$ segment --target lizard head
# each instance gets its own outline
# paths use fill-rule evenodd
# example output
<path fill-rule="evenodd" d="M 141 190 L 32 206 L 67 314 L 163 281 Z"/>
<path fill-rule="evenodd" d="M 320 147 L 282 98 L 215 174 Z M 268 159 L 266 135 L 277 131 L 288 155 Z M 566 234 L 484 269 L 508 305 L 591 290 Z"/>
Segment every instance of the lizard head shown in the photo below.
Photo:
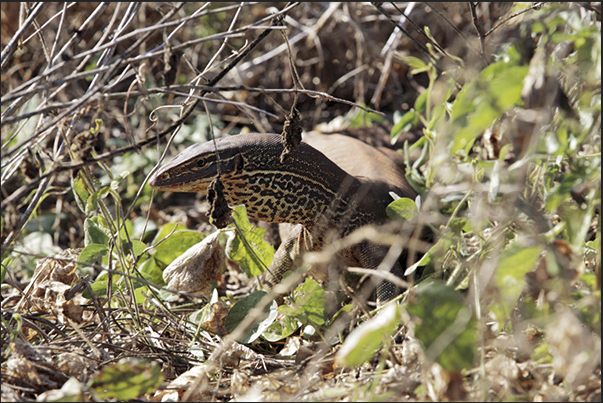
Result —
<path fill-rule="evenodd" d="M 212 141 L 190 146 L 158 170 L 150 181 L 150 186 L 157 190 L 179 192 L 197 192 L 206 193 L 208 187 L 213 179 L 218 173 L 218 163 L 220 167 L 220 174 L 227 175 L 242 169 L 243 159 L 243 153 L 234 145 L 224 145 L 220 138 L 217 142 L 217 149 Z"/>

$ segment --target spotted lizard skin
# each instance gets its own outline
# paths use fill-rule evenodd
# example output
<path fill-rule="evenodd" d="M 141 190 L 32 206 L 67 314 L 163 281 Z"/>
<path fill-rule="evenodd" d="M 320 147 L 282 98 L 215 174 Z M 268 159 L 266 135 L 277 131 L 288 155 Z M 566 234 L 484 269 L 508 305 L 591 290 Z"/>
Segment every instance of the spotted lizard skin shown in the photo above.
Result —
<path fill-rule="evenodd" d="M 227 137 L 189 147 L 157 172 L 150 183 L 153 188 L 164 191 L 207 193 L 207 188 L 219 171 L 224 187 L 225 198 L 230 206 L 245 204 L 249 217 L 267 222 L 298 224 L 277 250 L 266 276 L 266 284 L 270 287 L 280 282 L 285 272 L 297 268 L 299 256 L 305 251 L 320 250 L 325 244 L 326 236 L 344 237 L 356 229 L 369 224 L 381 224 L 388 220 L 384 209 L 393 199 L 389 192 L 414 199 L 416 195 L 396 165 L 380 151 L 357 140 L 343 135 L 329 135 L 309 134 L 284 162 L 279 162 L 283 148 L 280 135 L 253 133 Z M 382 261 L 389 248 L 367 242 L 363 242 L 341 251 L 340 256 L 346 265 L 375 269 Z M 382 301 L 391 299 L 398 291 L 390 281 L 381 281 L 377 286 L 377 299 Z M 401 277 L 404 269 L 397 262 L 391 271 Z"/>

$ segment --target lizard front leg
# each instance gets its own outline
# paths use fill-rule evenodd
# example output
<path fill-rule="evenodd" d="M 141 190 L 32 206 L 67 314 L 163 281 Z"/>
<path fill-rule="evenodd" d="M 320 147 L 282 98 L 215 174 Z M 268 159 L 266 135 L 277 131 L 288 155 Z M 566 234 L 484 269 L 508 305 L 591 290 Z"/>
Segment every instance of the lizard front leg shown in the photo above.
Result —
<path fill-rule="evenodd" d="M 301 256 L 304 252 L 314 250 L 315 246 L 309 231 L 300 224 L 298 224 L 293 229 L 286 239 L 280 245 L 275 254 L 271 265 L 266 271 L 264 279 L 264 284 L 271 288 L 280 283 L 284 275 L 288 271 L 292 271 L 299 266 Z"/>

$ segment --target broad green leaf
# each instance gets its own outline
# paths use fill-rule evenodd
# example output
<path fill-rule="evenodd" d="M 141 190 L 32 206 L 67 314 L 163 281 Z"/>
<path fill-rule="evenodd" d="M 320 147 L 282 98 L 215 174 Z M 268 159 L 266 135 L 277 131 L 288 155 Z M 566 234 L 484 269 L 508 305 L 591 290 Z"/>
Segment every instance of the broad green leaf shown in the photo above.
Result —
<path fill-rule="evenodd" d="M 247 216 L 246 212 L 246 208 L 244 205 L 240 205 L 233 208 L 233 218 L 235 219 L 240 230 L 245 232 L 250 231 L 254 228 L 251 224 Z"/>
<path fill-rule="evenodd" d="M 166 287 L 165 281 L 163 279 L 163 271 L 157 264 L 155 259 L 148 259 L 138 268 L 143 278 L 151 283 L 162 287 Z"/>
<path fill-rule="evenodd" d="M 105 245 L 108 245 L 109 239 L 111 238 L 111 234 L 109 230 L 98 223 L 99 216 L 91 218 L 87 218 L 84 223 L 85 244 L 86 246 L 93 243 Z"/>
<path fill-rule="evenodd" d="M 143 242 L 132 238 L 132 234 L 130 232 L 130 242 L 128 242 L 126 238 L 120 238 L 119 242 L 125 254 L 129 255 L 133 252 L 135 257 L 139 257 L 143 253 L 148 246 Z M 142 263 L 142 261 L 146 260 L 146 256 L 145 259 L 140 260 L 139 263 Z"/>
<path fill-rule="evenodd" d="M 499 321 L 504 324 L 509 319 L 511 312 L 517 301 L 525 285 L 525 277 L 527 273 L 534 269 L 537 261 L 543 249 L 541 245 L 531 247 L 527 247 L 517 242 L 513 242 L 507 249 L 503 251 L 494 275 L 494 281 L 499 290 L 500 299 L 491 306 L 491 309 Z"/>
<path fill-rule="evenodd" d="M 129 238 L 132 239 L 134 232 L 134 227 L 132 222 L 130 219 L 126 219 L 124 223 L 120 226 L 120 238 L 125 241 Z"/>
<path fill-rule="evenodd" d="M 505 158 L 507 154 L 511 148 L 512 145 L 510 144 L 506 144 L 500 149 L 499 154 L 499 160 L 501 163 L 504 162 Z"/>
<path fill-rule="evenodd" d="M 143 283 L 134 279 L 133 278 L 132 283 L 132 284 L 134 288 L 134 298 L 136 303 L 138 304 L 142 304 L 147 302 L 149 294 L 149 288 Z M 149 309 L 153 309 L 152 307 Z"/>
<path fill-rule="evenodd" d="M 120 362 L 103 367 L 90 382 L 90 389 L 98 398 L 103 399 L 130 400 L 140 396 L 154 392 L 159 386 L 163 379 L 160 366 L 154 361 L 145 361 L 132 359 L 124 362 Z"/>
<path fill-rule="evenodd" d="M 412 199 L 408 198 L 400 198 L 390 203 L 386 208 L 386 213 L 390 218 L 400 220 L 406 220 L 410 221 L 414 219 L 418 214 L 418 209 L 415 203 Z"/>
<path fill-rule="evenodd" d="M 261 228 L 256 228 L 251 225 L 246 214 L 246 210 L 244 204 L 233 208 L 233 217 L 238 227 L 234 226 L 235 230 L 228 240 L 226 250 L 227 257 L 237 263 L 248 277 L 255 277 L 262 273 L 272 262 L 274 255 L 274 248 L 263 239 L 265 229 Z"/>
<path fill-rule="evenodd" d="M 395 302 L 391 302 L 372 318 L 363 323 L 350 333 L 336 354 L 335 359 L 338 364 L 349 368 L 358 367 L 374 357 L 376 353 L 380 350 L 387 340 L 391 338 L 400 321 L 399 307 Z"/>
<path fill-rule="evenodd" d="M 473 102 L 472 98 L 476 91 L 476 81 L 467 84 L 461 89 L 457 95 L 455 100 L 452 104 L 451 111 L 451 118 L 453 122 L 458 122 L 467 117 L 468 115 L 476 110 L 477 104 Z"/>
<path fill-rule="evenodd" d="M 436 362 L 449 372 L 457 372 L 473 366 L 477 349 L 476 330 L 476 323 L 472 315 L 470 307 L 465 304 L 461 293 L 439 281 L 420 284 L 415 291 L 416 296 L 408 306 L 408 312 L 416 319 L 415 336 L 424 345 L 426 355 L 429 359 Z"/>
<path fill-rule="evenodd" d="M 486 101 L 468 118 L 467 124 L 463 127 L 454 135 L 451 152 L 455 153 L 463 148 L 466 149 L 472 145 L 476 138 L 498 118 L 502 115 L 502 111 L 495 109 Z"/>
<path fill-rule="evenodd" d="M 238 301 L 230 310 L 225 320 L 224 325 L 229 332 L 233 332 L 237 327 L 250 313 L 250 312 L 265 295 L 269 295 L 264 291 L 256 291 L 251 294 Z M 252 342 L 258 338 L 274 321 L 277 315 L 277 305 L 275 300 L 264 309 L 263 314 L 258 317 L 255 321 L 238 340 L 241 343 L 247 344 Z"/>
<path fill-rule="evenodd" d="M 160 230 L 158 232 L 153 241 L 153 243 L 157 243 L 158 242 L 167 236 L 174 231 L 174 233 L 181 230 L 188 230 L 187 227 L 179 223 L 170 223 L 163 226 L 162 226 Z"/>
<path fill-rule="evenodd" d="M 172 261 L 182 254 L 192 246 L 202 241 L 206 236 L 196 231 L 188 230 L 175 231 L 169 238 L 168 238 L 154 248 L 153 258 L 157 261 L 158 265 L 164 270 Z"/>
<path fill-rule="evenodd" d="M 141 255 L 147 247 L 147 245 L 143 242 L 132 238 L 131 242 L 133 251 L 135 256 L 137 257 Z"/>
<path fill-rule="evenodd" d="M 527 74 L 529 66 L 510 66 L 502 69 L 498 74 L 485 78 L 489 84 L 489 91 L 493 91 L 491 94 L 495 96 L 496 104 L 500 110 L 505 111 L 519 104 L 521 100 L 521 96 L 523 85 L 523 81 Z"/>
<path fill-rule="evenodd" d="M 96 296 L 103 297 L 107 295 L 109 280 L 109 275 L 105 272 L 98 276 L 96 280 L 90 285 L 91 290 Z M 113 291 L 115 292 L 117 288 L 123 289 L 123 285 L 118 286 L 118 280 L 122 277 L 115 274 L 112 276 L 113 280 Z M 91 299 L 92 296 L 87 287 L 83 292 L 83 296 L 88 299 Z"/>
<path fill-rule="evenodd" d="M 286 316 L 282 316 L 280 320 L 275 320 L 262 334 L 263 338 L 270 342 L 275 342 L 286 338 L 295 332 L 302 324 L 293 317 Z"/>
<path fill-rule="evenodd" d="M 93 264 L 101 257 L 107 253 L 107 245 L 94 243 L 90 243 L 82 250 L 78 259 L 80 262 Z"/>
<path fill-rule="evenodd" d="M 271 263 L 274 255 L 274 249 L 264 241 L 263 236 L 265 231 L 263 228 L 255 228 L 254 230 L 243 233 L 236 231 L 228 240 L 226 251 L 227 257 L 238 264 L 246 275 L 251 278 L 262 274 Z"/>
<path fill-rule="evenodd" d="M 304 324 L 308 324 L 319 327 L 325 324 L 327 318 L 326 305 L 326 293 L 317 281 L 308 277 L 304 283 L 299 285 L 291 295 L 292 305 L 284 305 L 279 307 L 279 312 L 285 315 L 296 319 Z"/>
<path fill-rule="evenodd" d="M 515 66 L 516 61 L 509 61 L 502 59 L 500 61 L 493 63 L 482 71 L 476 80 L 466 85 L 460 92 L 452 106 L 451 112 L 452 122 L 455 131 L 451 149 L 451 155 L 463 149 L 468 150 L 472 145 L 476 138 L 480 135 L 509 109 L 520 104 L 523 81 L 528 71 L 528 66 Z"/>

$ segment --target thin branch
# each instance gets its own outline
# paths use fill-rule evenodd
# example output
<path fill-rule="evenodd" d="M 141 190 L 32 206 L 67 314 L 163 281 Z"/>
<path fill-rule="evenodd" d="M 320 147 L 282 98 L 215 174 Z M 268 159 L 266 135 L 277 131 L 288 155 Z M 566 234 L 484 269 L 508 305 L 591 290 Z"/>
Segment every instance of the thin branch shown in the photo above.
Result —
<path fill-rule="evenodd" d="M 474 2 L 469 2 L 472 18 L 473 23 L 477 33 L 478 38 L 480 42 L 480 51 L 481 55 L 485 60 L 485 37 L 481 25 L 478 20 L 476 8 L 478 3 Z"/>
<path fill-rule="evenodd" d="M 502 21 L 496 25 L 492 27 L 489 31 L 484 34 L 484 38 L 490 35 L 493 31 L 497 29 L 503 25 L 508 21 L 524 13 L 535 9 L 539 9 L 543 4 L 543 2 L 537 2 L 533 4 L 530 7 L 520 11 L 506 18 Z"/>
<path fill-rule="evenodd" d="M 33 22 L 37 15 L 39 14 L 46 3 L 44 2 L 39 2 L 29 15 L 23 24 L 11 39 L 0 55 L 0 68 L 3 70 L 7 61 L 14 52 L 18 42 L 21 37 Z"/>

